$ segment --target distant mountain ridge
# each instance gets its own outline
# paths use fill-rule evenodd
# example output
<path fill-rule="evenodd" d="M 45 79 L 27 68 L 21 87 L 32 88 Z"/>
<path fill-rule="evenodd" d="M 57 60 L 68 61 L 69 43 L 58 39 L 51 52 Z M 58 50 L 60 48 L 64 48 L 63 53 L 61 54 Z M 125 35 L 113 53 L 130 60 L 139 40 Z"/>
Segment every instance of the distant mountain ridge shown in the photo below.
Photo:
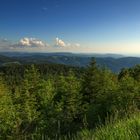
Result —
<path fill-rule="evenodd" d="M 24 52 L 0 52 L 0 55 L 4 55 L 10 57 L 17 57 L 32 56 L 36 56 L 34 55 L 43 56 L 70 56 L 85 57 L 103 57 L 101 58 L 106 57 L 119 58 L 126 57 L 123 55 L 117 54 L 113 54 L 109 53 L 105 54 L 89 53 L 76 53 L 62 52 L 47 53 L 32 53 L 28 52 L 30 53 Z"/>
<path fill-rule="evenodd" d="M 95 58 L 98 65 L 104 67 L 106 67 L 110 69 L 114 72 L 119 72 L 122 68 L 126 68 L 136 66 L 134 65 L 140 64 L 140 58 L 138 57 L 126 57 L 121 55 L 113 54 L 82 54 L 64 53 L 5 53 L 7 52 L 3 53 L 1 51 L 0 56 L 0 65 L 3 66 L 11 64 L 39 64 L 52 63 L 68 65 L 72 66 L 85 67 L 88 65 L 91 60 L 92 56 L 93 57 Z"/>

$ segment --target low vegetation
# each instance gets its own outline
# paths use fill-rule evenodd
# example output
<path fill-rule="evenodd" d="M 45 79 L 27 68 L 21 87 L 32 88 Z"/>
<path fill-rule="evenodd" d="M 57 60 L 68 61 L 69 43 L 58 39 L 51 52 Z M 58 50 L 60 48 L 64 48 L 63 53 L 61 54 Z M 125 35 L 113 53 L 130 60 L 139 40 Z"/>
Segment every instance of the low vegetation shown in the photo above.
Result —
<path fill-rule="evenodd" d="M 109 121 L 105 126 L 101 126 L 95 129 L 97 130 L 93 131 L 95 130 L 84 130 L 72 138 L 75 140 L 139 140 L 140 138 L 140 114 L 136 114 L 129 117 L 127 117 L 122 120 L 117 120 L 117 121 L 112 123 L 112 120 L 111 122 Z"/>

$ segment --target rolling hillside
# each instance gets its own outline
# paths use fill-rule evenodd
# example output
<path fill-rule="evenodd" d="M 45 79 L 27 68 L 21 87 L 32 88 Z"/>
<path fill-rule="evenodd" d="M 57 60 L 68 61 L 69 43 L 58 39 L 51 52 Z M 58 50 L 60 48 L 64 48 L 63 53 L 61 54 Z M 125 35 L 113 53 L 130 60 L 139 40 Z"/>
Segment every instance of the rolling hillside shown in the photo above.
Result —
<path fill-rule="evenodd" d="M 10 64 L 37 64 L 52 63 L 68 65 L 72 66 L 85 67 L 88 65 L 92 57 L 95 57 L 96 61 L 99 66 L 106 67 L 110 69 L 114 72 L 119 72 L 122 68 L 126 68 L 136 66 L 134 65 L 140 64 L 140 58 L 138 57 L 124 57 L 120 55 L 113 55 L 109 54 L 103 55 L 98 55 L 80 54 L 64 53 L 54 53 L 46 54 L 40 53 L 42 54 L 34 53 L 13 53 L 5 53 L 0 55 L 0 66 Z M 108 57 L 111 56 L 113 57 Z"/>

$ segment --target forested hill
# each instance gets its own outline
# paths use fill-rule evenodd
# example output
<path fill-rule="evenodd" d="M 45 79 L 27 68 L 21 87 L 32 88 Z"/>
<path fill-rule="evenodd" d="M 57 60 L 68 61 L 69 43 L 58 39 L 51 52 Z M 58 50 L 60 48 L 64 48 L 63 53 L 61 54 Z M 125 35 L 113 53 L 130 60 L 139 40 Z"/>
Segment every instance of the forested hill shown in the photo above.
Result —
<path fill-rule="evenodd" d="M 140 64 L 140 58 L 138 57 L 124 57 L 120 55 L 96 55 L 98 54 L 94 55 L 78 54 L 65 53 L 41 54 L 36 53 L 32 54 L 18 54 L 20 53 L 15 54 L 11 54 L 9 53 L 8 55 L 4 54 L 0 55 L 0 64 L 1 66 L 17 64 L 46 64 L 51 63 L 68 65 L 71 66 L 86 67 L 89 63 L 92 57 L 95 57 L 96 61 L 99 66 L 106 67 L 110 69 L 114 72 L 119 72 L 122 68 L 126 68 L 136 66 L 134 65 Z"/>

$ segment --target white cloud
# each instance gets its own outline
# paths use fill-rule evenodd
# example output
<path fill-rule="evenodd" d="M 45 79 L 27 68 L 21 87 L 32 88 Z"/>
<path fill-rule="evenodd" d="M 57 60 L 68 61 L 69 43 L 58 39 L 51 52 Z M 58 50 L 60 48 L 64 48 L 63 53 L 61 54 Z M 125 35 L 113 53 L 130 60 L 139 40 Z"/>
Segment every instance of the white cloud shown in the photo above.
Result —
<path fill-rule="evenodd" d="M 17 43 L 17 45 L 15 46 L 19 47 L 17 46 L 22 47 L 38 47 L 36 48 L 41 47 L 47 47 L 47 44 L 42 41 L 35 38 L 26 38 L 26 37 L 22 39 Z"/>
<path fill-rule="evenodd" d="M 61 52 L 66 51 L 64 52 L 68 51 L 68 52 L 77 50 L 81 48 L 81 45 L 78 43 L 72 43 L 66 42 L 61 39 L 57 37 L 55 40 L 55 44 L 50 45 L 44 41 L 40 40 L 40 39 L 24 37 L 25 38 L 23 38 L 16 42 L 11 41 L 5 38 L 0 38 L 0 51 L 19 51 L 40 52 Z"/>
<path fill-rule="evenodd" d="M 56 44 L 55 42 L 56 46 L 58 46 L 64 48 L 72 48 L 79 47 L 82 46 L 78 43 L 73 44 L 69 43 L 67 43 L 61 39 L 60 40 L 57 36 L 56 40 Z"/>
<path fill-rule="evenodd" d="M 26 37 L 21 39 L 17 42 L 15 42 L 8 45 L 10 46 L 8 46 L 10 51 L 19 51 L 34 52 L 43 52 L 49 50 L 50 50 L 51 47 L 45 42 L 41 40 L 34 38 L 28 38 Z"/>
<path fill-rule="evenodd" d="M 56 40 L 56 45 L 60 47 L 66 47 L 66 43 L 62 40 L 57 37 Z"/>

